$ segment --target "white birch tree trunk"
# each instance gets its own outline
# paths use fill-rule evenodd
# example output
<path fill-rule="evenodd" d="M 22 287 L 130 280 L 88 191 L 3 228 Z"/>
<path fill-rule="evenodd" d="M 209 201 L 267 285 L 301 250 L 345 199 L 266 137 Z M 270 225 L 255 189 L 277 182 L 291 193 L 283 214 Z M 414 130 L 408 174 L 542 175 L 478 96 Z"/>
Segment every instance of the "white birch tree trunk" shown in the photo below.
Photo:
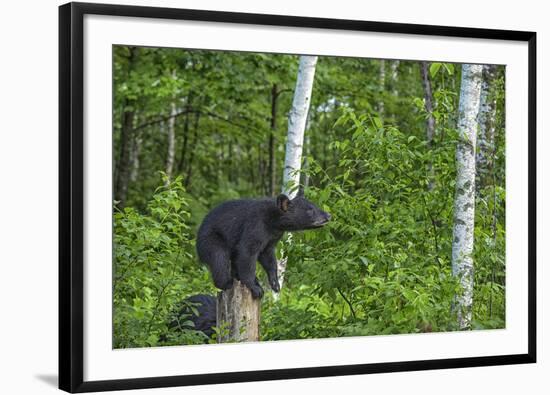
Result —
<path fill-rule="evenodd" d="M 482 66 L 465 64 L 462 67 L 462 75 L 459 104 L 458 127 L 458 140 L 456 152 L 457 179 L 454 206 L 454 216 L 452 254 L 452 274 L 460 280 L 461 292 L 455 298 L 453 309 L 456 315 L 459 328 L 462 330 L 471 328 L 474 275 L 474 264 L 472 255 L 474 242 L 475 186 L 476 168 L 475 154 L 477 130 L 478 126 L 477 119 L 479 110 L 482 72 Z"/>
<path fill-rule="evenodd" d="M 391 73 L 392 89 L 392 95 L 394 96 L 398 96 L 397 86 L 398 74 L 398 70 L 400 62 L 399 60 L 392 60 L 390 64 Z"/>
<path fill-rule="evenodd" d="M 426 122 L 426 139 L 428 143 L 428 149 L 432 150 L 435 133 L 435 119 L 433 115 L 433 96 L 431 82 L 429 78 L 429 63 L 424 61 L 420 64 L 421 71 L 422 83 L 424 91 L 425 108 L 428 115 Z M 428 190 L 432 191 L 434 188 L 434 174 L 433 165 L 430 160 L 428 164 L 428 175 L 429 181 L 428 186 Z"/>
<path fill-rule="evenodd" d="M 476 159 L 477 172 L 479 181 L 483 180 L 483 175 L 492 167 L 495 142 L 495 127 L 496 105 L 496 97 L 491 91 L 491 87 L 496 76 L 496 69 L 494 65 L 483 65 L 483 79 L 481 85 L 481 89 L 480 104 L 478 120 L 479 125 L 478 148 Z"/>
<path fill-rule="evenodd" d="M 301 56 L 298 71 L 292 106 L 289 115 L 284 167 L 283 174 L 283 192 L 291 199 L 295 197 L 297 193 L 297 187 L 299 183 L 304 137 L 311 97 L 317 60 L 317 56 Z M 278 261 L 278 274 L 279 284 L 281 289 L 284 281 L 284 274 L 286 270 L 287 258 L 284 257 Z M 275 295 L 276 300 L 279 296 Z M 286 242 L 290 242 L 289 238 Z"/>
<path fill-rule="evenodd" d="M 171 108 L 171 112 L 168 124 L 168 146 L 166 164 L 166 174 L 169 180 L 173 179 L 172 178 L 173 169 L 175 156 L 175 121 L 177 112 L 176 103 L 172 101 Z"/>
<path fill-rule="evenodd" d="M 283 192 L 291 199 L 296 196 L 297 191 L 295 187 L 299 182 L 304 138 L 304 134 L 307 121 L 307 117 L 310 104 L 316 64 L 317 60 L 317 56 L 301 56 L 299 66 L 292 107 L 289 114 L 284 168 L 283 175 Z"/>

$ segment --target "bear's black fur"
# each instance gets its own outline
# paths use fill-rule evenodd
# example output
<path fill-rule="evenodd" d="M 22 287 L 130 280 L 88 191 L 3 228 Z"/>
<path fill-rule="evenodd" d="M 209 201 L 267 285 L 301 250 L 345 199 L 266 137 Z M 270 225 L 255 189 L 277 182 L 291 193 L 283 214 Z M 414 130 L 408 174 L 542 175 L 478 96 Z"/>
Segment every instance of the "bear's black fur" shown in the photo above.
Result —
<path fill-rule="evenodd" d="M 216 326 L 216 312 L 217 308 L 216 297 L 209 295 L 200 294 L 198 295 L 194 295 L 186 299 L 185 306 L 180 310 L 179 315 L 184 321 L 193 321 L 194 327 L 180 325 L 177 320 L 170 323 L 170 327 L 173 328 L 194 329 L 202 332 L 210 338 L 214 332 L 213 327 Z M 192 304 L 197 313 L 196 315 L 188 304 Z"/>
<path fill-rule="evenodd" d="M 196 244 L 199 259 L 209 267 L 216 287 L 223 290 L 231 288 L 235 277 L 250 289 L 254 298 L 262 298 L 263 291 L 256 276 L 256 264 L 258 260 L 267 273 L 270 286 L 274 291 L 279 292 L 275 251 L 277 242 L 281 239 L 285 231 L 296 231 L 321 227 L 330 220 L 330 215 L 320 209 L 300 195 L 291 200 L 286 195 L 282 194 L 275 199 L 243 199 L 224 202 L 209 212 L 204 219 L 199 229 Z"/>

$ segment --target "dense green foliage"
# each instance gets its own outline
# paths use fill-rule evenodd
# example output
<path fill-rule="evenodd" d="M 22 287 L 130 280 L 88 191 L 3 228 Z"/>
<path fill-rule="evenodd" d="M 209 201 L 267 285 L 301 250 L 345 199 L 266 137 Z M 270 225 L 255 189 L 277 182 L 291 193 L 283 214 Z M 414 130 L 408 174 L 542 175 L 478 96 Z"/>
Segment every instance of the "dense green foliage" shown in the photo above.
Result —
<path fill-rule="evenodd" d="M 425 101 L 419 62 L 320 57 L 317 67 L 305 143 L 302 176 L 306 197 L 333 215 L 331 223 L 323 229 L 295 234 L 290 242 L 280 242 L 279 254 L 288 255 L 288 267 L 280 299 L 276 302 L 268 292 L 262 302 L 261 340 L 270 340 L 457 330 L 450 306 L 459 288 L 450 270 L 455 182 L 456 123 L 461 69 L 451 64 L 432 63 L 430 69 L 436 129 L 433 141 L 427 141 Z M 115 190 L 114 234 L 114 347 L 130 347 L 204 343 L 204 335 L 191 329 L 175 330 L 169 326 L 176 317 L 185 297 L 199 293 L 216 294 L 207 269 L 198 263 L 193 243 L 197 228 L 207 211 L 223 200 L 241 197 L 257 197 L 280 193 L 288 111 L 291 105 L 298 61 L 297 56 L 168 49 L 114 47 L 115 94 L 114 113 Z M 473 329 L 505 327 L 505 300 L 504 69 L 499 67 L 490 94 L 497 101 L 494 144 L 489 160 L 478 168 L 474 257 L 475 276 Z M 176 106 L 174 171 L 166 176 L 171 104 Z M 119 186 L 127 183 L 127 194 Z"/>
<path fill-rule="evenodd" d="M 189 216 L 187 199 L 179 178 L 172 183 L 158 189 L 147 207 L 147 215 L 143 215 L 129 207 L 115 213 L 114 246 L 116 267 L 114 283 L 114 311 L 115 347 L 155 346 L 161 337 L 169 333 L 171 340 L 181 344 L 204 341 L 202 334 L 193 330 L 169 331 L 167 326 L 174 318 L 174 301 L 181 305 L 186 295 L 212 291 L 207 273 L 194 264 L 192 239 L 188 224 Z"/>

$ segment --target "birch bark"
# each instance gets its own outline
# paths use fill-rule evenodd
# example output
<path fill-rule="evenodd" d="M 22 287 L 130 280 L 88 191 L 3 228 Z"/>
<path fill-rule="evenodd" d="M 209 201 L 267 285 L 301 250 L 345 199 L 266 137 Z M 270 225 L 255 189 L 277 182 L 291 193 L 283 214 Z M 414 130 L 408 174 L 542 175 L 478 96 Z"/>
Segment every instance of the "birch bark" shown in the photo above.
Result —
<path fill-rule="evenodd" d="M 297 192 L 296 187 L 299 183 L 302 155 L 305 128 L 310 104 L 316 64 L 317 60 L 317 56 L 301 56 L 292 106 L 289 115 L 284 168 L 283 175 L 283 191 L 290 199 L 294 198 Z"/>
<path fill-rule="evenodd" d="M 175 102 L 171 102 L 171 115 L 169 119 L 168 126 L 168 146 L 166 164 L 166 173 L 168 181 L 172 179 L 172 175 L 173 171 L 175 155 L 175 122 L 176 118 L 177 110 Z"/>
<path fill-rule="evenodd" d="M 276 171 L 275 167 L 276 165 L 275 140 L 275 136 L 277 128 L 277 101 L 279 94 L 277 84 L 273 84 L 272 88 L 271 97 L 271 116 L 270 125 L 269 148 L 269 191 L 269 195 L 274 197 L 276 186 Z"/>
<path fill-rule="evenodd" d="M 433 114 L 433 96 L 431 82 L 429 78 L 429 62 L 421 62 L 421 74 L 424 93 L 425 107 L 428 114 L 426 121 L 426 140 L 428 144 L 428 149 L 432 148 L 435 131 L 435 120 Z M 434 176 L 433 165 L 430 160 L 428 164 L 428 176 L 429 180 L 428 189 L 431 191 L 434 187 Z"/>
<path fill-rule="evenodd" d="M 494 158 L 496 102 L 496 97 L 492 94 L 491 89 L 496 76 L 496 67 L 493 65 L 483 65 L 483 79 L 481 85 L 481 90 L 479 114 L 478 119 L 479 125 L 478 148 L 476 159 L 477 172 L 478 176 L 477 180 L 480 184 L 484 181 L 484 177 L 488 170 L 492 168 Z"/>
<path fill-rule="evenodd" d="M 475 187 L 476 164 L 475 157 L 476 137 L 478 125 L 477 119 L 479 108 L 481 89 L 482 65 L 475 65 L 463 64 L 462 69 L 462 75 L 459 104 L 458 127 L 458 140 L 456 152 L 457 179 L 454 206 L 454 218 L 452 252 L 452 274 L 460 280 L 461 292 L 456 295 L 453 308 L 457 318 L 458 325 L 461 330 L 470 329 L 471 325 L 473 295 L 474 275 L 473 249 L 474 241 Z"/>
<path fill-rule="evenodd" d="M 391 73 L 392 89 L 392 95 L 394 96 L 398 96 L 397 84 L 398 76 L 398 72 L 400 61 L 398 60 L 392 60 L 390 64 Z"/>
<path fill-rule="evenodd" d="M 284 168 L 283 173 L 283 192 L 291 199 L 295 197 L 297 193 L 297 187 L 299 183 L 304 137 L 312 91 L 317 60 L 317 56 L 301 56 L 298 71 L 296 84 L 292 106 L 289 116 Z M 278 274 L 279 284 L 282 289 L 284 279 L 284 274 L 286 270 L 287 258 L 284 257 L 278 261 Z M 290 242 L 289 238 L 286 242 Z"/>

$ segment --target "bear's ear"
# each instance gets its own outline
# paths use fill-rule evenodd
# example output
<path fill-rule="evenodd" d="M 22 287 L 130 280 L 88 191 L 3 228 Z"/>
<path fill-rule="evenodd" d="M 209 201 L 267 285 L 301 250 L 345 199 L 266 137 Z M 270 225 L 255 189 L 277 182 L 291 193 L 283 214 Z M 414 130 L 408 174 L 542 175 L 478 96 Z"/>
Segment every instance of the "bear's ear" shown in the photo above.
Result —
<path fill-rule="evenodd" d="M 290 202 L 289 198 L 284 194 L 280 194 L 277 198 L 277 205 L 280 210 L 284 212 L 285 212 L 288 210 L 288 206 Z"/>

